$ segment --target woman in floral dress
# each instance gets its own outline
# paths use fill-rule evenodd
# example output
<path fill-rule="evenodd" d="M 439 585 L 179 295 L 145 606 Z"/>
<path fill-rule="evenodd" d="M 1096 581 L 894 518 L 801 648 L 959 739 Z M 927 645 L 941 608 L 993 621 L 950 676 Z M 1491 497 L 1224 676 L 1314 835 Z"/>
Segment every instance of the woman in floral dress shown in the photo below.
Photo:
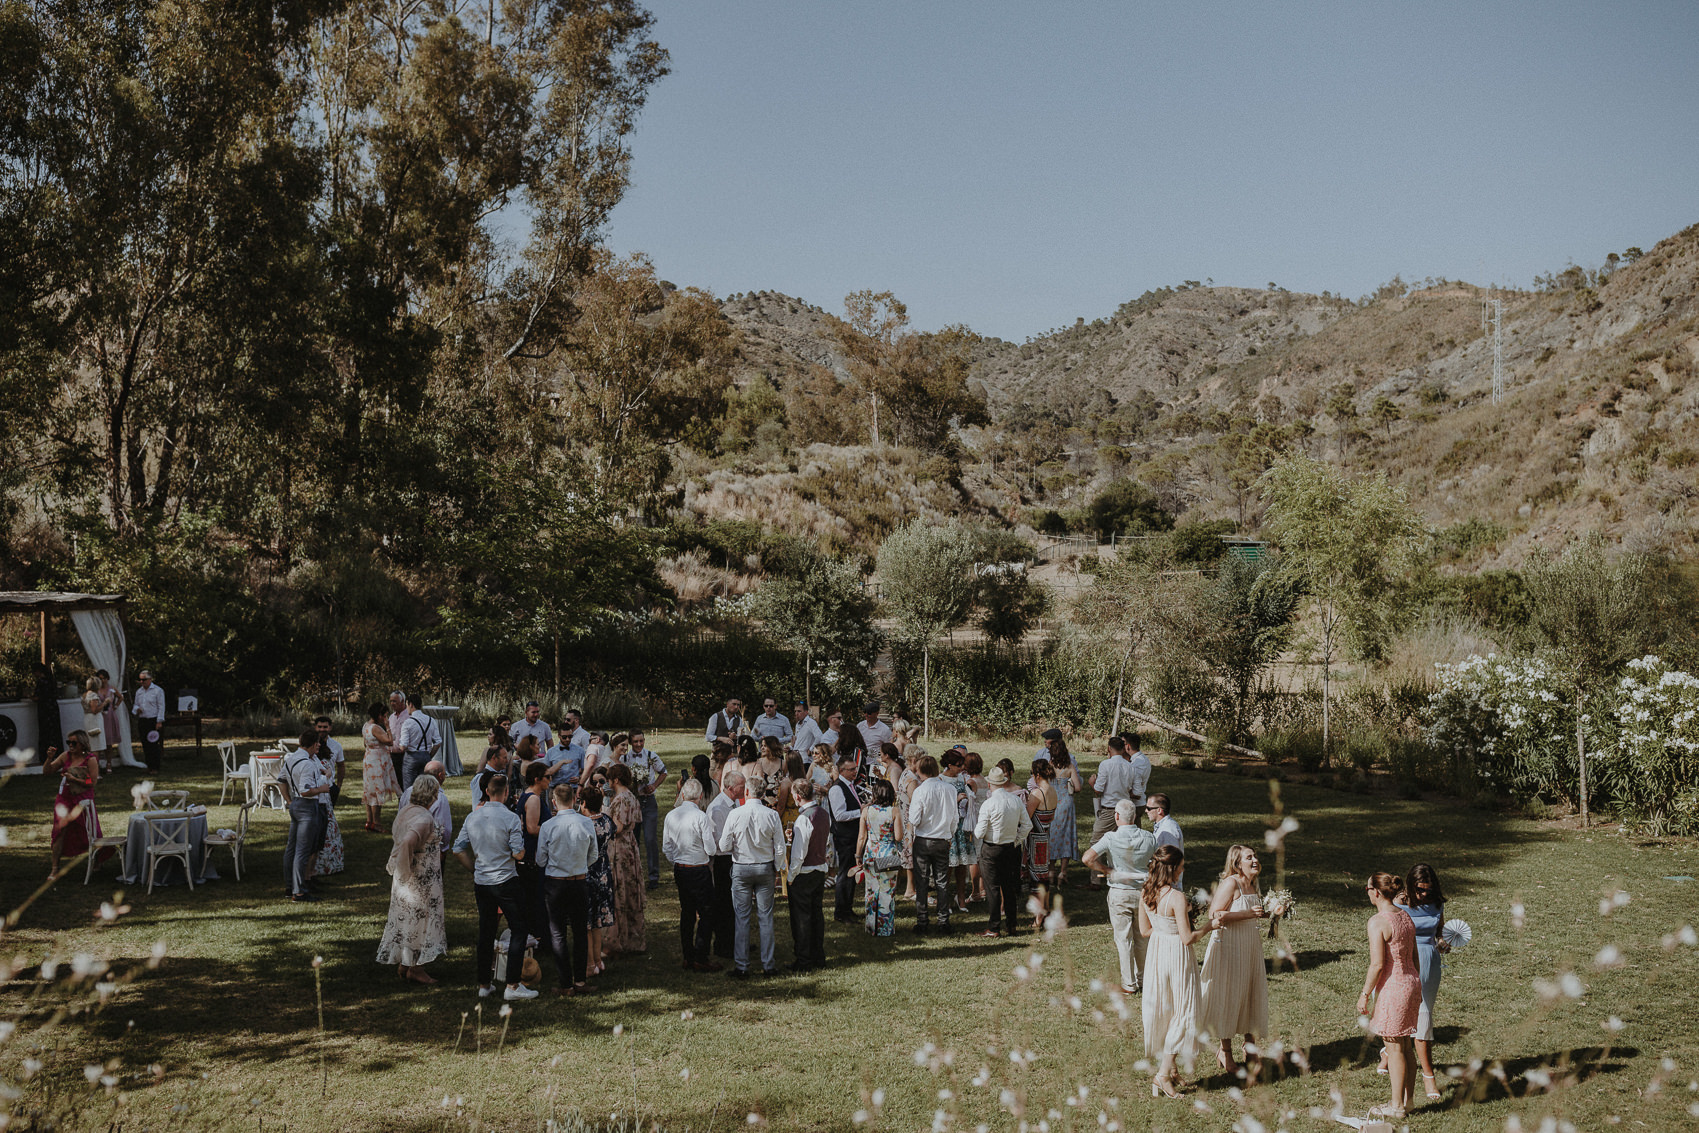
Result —
<path fill-rule="evenodd" d="M 897 871 L 892 869 L 875 871 L 869 863 L 874 859 L 899 855 L 904 824 L 897 805 L 894 787 L 886 779 L 873 779 L 871 786 L 872 802 L 863 806 L 855 861 L 865 872 L 866 931 L 872 936 L 894 936 Z"/>
<path fill-rule="evenodd" d="M 379 964 L 397 964 L 400 979 L 428 985 L 436 982 L 422 967 L 447 952 L 447 942 L 443 890 L 441 830 L 430 811 L 441 789 L 433 776 L 421 775 L 411 786 L 407 803 L 399 810 L 393 828 L 394 846 L 386 868 L 393 878 L 389 914 L 376 957 Z"/>
<path fill-rule="evenodd" d="M 1026 805 L 1033 825 L 1024 850 L 1024 866 L 1030 883 L 1045 909 L 1049 908 L 1050 862 L 1049 858 L 1051 825 L 1057 809 L 1057 793 L 1054 783 L 1055 773 L 1049 760 L 1041 758 L 1033 761 L 1031 785 L 1028 789 Z M 1045 914 L 1039 912 L 1034 919 L 1034 928 L 1041 928 Z"/>
<path fill-rule="evenodd" d="M 903 900 L 916 900 L 915 875 L 913 864 L 913 831 L 909 821 L 909 808 L 913 793 L 920 783 L 920 778 L 910 765 L 902 763 L 894 752 L 894 745 L 884 745 L 893 748 L 889 763 L 893 768 L 901 767 L 894 786 L 902 820 L 901 847 L 902 864 L 905 887 Z"/>
<path fill-rule="evenodd" d="M 646 952 L 647 948 L 645 916 L 646 890 L 636 833 L 641 824 L 641 807 L 631 789 L 633 779 L 629 766 L 615 762 L 606 769 L 614 793 L 608 809 L 615 830 L 609 844 L 609 854 L 613 878 L 614 922 L 607 947 L 613 954 Z"/>
<path fill-rule="evenodd" d="M 375 703 L 368 708 L 369 721 L 361 728 L 364 751 L 362 762 L 362 801 L 366 810 L 365 831 L 382 833 L 380 822 L 382 804 L 400 797 L 400 789 L 391 756 L 394 749 L 394 742 L 387 728 L 387 707 L 381 703 Z"/>
<path fill-rule="evenodd" d="M 326 810 L 326 829 L 325 838 L 316 858 L 315 876 L 322 876 L 342 872 L 345 866 L 345 852 L 344 843 L 334 806 L 328 806 Z M 319 760 L 325 782 L 333 782 L 335 777 L 335 766 L 328 744 L 321 744 Z"/>
<path fill-rule="evenodd" d="M 588 954 L 592 958 L 587 970 L 588 975 L 598 974 L 605 970 L 604 932 L 612 928 L 615 920 L 610 850 L 614 829 L 613 821 L 603 812 L 604 793 L 598 785 L 592 784 L 579 791 L 579 810 L 590 819 L 596 831 L 597 857 L 590 865 L 586 878 L 588 897 L 587 925 L 588 929 Z"/>

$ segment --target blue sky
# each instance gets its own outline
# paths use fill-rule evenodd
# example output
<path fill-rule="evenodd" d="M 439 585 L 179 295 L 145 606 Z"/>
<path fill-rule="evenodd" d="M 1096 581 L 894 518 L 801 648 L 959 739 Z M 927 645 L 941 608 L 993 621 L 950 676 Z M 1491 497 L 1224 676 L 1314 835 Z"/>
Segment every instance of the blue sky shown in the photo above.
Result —
<path fill-rule="evenodd" d="M 649 0 L 674 70 L 655 90 L 634 137 L 634 184 L 612 219 L 610 246 L 650 254 L 664 278 L 717 292 L 777 289 L 837 311 L 851 289 L 894 290 L 922 330 L 958 322 L 1011 340 L 1105 314 L 1147 289 L 1190 279 L 1360 296 L 1396 273 L 1526 285 L 1536 274 L 1664 238 L 1699 219 L 1699 3 L 1394 4 L 1043 2 Z"/>

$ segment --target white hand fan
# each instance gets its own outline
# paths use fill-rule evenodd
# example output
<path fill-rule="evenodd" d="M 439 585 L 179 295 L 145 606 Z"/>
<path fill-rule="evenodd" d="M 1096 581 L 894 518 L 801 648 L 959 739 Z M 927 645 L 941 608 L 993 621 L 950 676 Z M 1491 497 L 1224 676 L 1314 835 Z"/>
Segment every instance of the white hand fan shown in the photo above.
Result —
<path fill-rule="evenodd" d="M 1468 944 L 1472 938 L 1472 929 L 1467 922 L 1459 918 L 1454 918 L 1444 923 L 1441 932 L 1441 936 L 1453 950 L 1460 949 Z"/>

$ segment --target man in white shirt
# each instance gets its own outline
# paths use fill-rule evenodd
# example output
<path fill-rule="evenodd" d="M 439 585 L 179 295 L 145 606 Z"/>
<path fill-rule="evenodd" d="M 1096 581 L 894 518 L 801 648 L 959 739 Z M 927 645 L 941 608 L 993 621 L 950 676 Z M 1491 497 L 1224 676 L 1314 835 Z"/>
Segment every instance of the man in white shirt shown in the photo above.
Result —
<path fill-rule="evenodd" d="M 769 696 L 763 703 L 763 711 L 756 716 L 750 728 L 751 732 L 759 741 L 769 736 L 778 738 L 784 748 L 791 748 L 794 734 L 790 720 L 778 712 L 776 700 Z"/>
<path fill-rule="evenodd" d="M 735 939 L 735 920 L 732 896 L 732 859 L 730 854 L 719 851 L 720 841 L 727 819 L 745 798 L 746 780 L 740 772 L 727 767 L 722 778 L 721 790 L 706 808 L 713 843 L 712 868 L 714 889 L 711 916 L 714 956 L 728 960 L 733 959 Z"/>
<path fill-rule="evenodd" d="M 758 917 L 761 941 L 760 954 L 763 975 L 776 975 L 773 904 L 777 871 L 786 864 L 786 843 L 782 821 L 776 811 L 759 800 L 746 798 L 727 818 L 719 844 L 721 851 L 732 855 L 732 893 L 735 921 L 735 966 L 730 975 L 738 979 L 749 978 L 749 917 L 752 906 Z"/>
<path fill-rule="evenodd" d="M 543 900 L 551 948 L 556 962 L 559 982 L 556 993 L 567 997 L 587 988 L 588 946 L 588 870 L 598 857 L 596 830 L 593 821 L 574 809 L 576 786 L 563 786 L 553 788 L 555 815 L 539 827 L 536 864 L 542 872 Z"/>
<path fill-rule="evenodd" d="M 1145 807 L 1148 783 L 1152 772 L 1152 763 L 1141 751 L 1137 734 L 1127 736 L 1131 769 L 1131 775 L 1128 787 L 1128 796 L 1139 807 L 1139 816 L 1143 817 Z"/>
<path fill-rule="evenodd" d="M 345 753 L 342 745 L 331 737 L 332 720 L 329 716 L 321 715 L 315 718 L 315 730 L 320 738 L 321 753 L 328 752 L 333 765 L 334 783 L 329 796 L 332 809 L 339 803 L 346 767 Z"/>
<path fill-rule="evenodd" d="M 710 717 L 705 732 L 705 738 L 710 747 L 718 738 L 734 742 L 746 730 L 742 715 L 742 702 L 738 697 L 727 698 L 724 708 Z"/>
<path fill-rule="evenodd" d="M 859 761 L 855 755 L 848 755 L 839 759 L 832 772 L 832 778 L 826 792 L 826 808 L 832 823 L 832 836 L 838 871 L 835 890 L 834 920 L 843 923 L 855 923 L 853 904 L 856 887 L 853 866 L 860 831 L 861 800 L 851 779 Z"/>
<path fill-rule="evenodd" d="M 1145 810 L 1152 820 L 1152 834 L 1156 837 L 1157 846 L 1172 845 L 1184 855 L 1184 835 L 1180 826 L 1171 815 L 1169 797 L 1164 793 L 1157 792 L 1147 797 Z M 1183 891 L 1184 868 L 1175 878 L 1174 887 Z"/>
<path fill-rule="evenodd" d="M 1119 802 L 1129 798 L 1133 772 L 1126 741 L 1117 734 L 1108 740 L 1108 752 L 1089 782 L 1097 797 L 1091 838 L 1094 843 L 1116 829 L 1116 808 Z M 1094 871 L 1089 886 L 1094 889 L 1099 887 L 1098 875 Z"/>
<path fill-rule="evenodd" d="M 794 960 L 790 969 L 798 974 L 825 967 L 823 896 L 831 849 L 832 820 L 816 799 L 814 783 L 800 778 L 790 786 L 799 811 L 793 826 L 789 855 L 789 904 Z"/>
<path fill-rule="evenodd" d="M 534 737 L 538 753 L 546 752 L 553 744 L 553 734 L 549 725 L 541 720 L 540 707 L 535 700 L 526 702 L 523 718 L 512 725 L 509 730 L 509 734 L 515 746 L 527 735 Z"/>
<path fill-rule="evenodd" d="M 162 765 L 163 745 L 162 732 L 166 715 L 166 703 L 164 691 L 153 683 L 151 672 L 143 669 L 138 675 L 138 686 L 133 694 L 131 711 L 142 743 L 144 761 L 150 771 L 159 771 Z M 119 736 L 107 737 L 108 747 L 115 747 L 119 741 Z M 149 734 L 160 737 L 149 741 Z"/>
<path fill-rule="evenodd" d="M 633 730 L 629 735 L 629 747 L 621 761 L 632 771 L 635 794 L 640 805 L 643 842 L 648 869 L 648 888 L 652 890 L 659 885 L 659 857 L 657 843 L 659 824 L 657 790 L 669 774 L 664 764 L 656 753 L 645 748 L 646 736 L 641 730 Z"/>
<path fill-rule="evenodd" d="M 401 786 L 405 792 L 441 744 L 440 732 L 432 718 L 423 712 L 419 694 L 414 693 L 407 696 L 408 713 L 402 732 L 396 737 L 404 749 Z"/>
<path fill-rule="evenodd" d="M 313 860 L 323 843 L 328 812 L 324 802 L 331 788 L 318 761 L 319 740 L 316 731 L 301 735 L 298 747 L 284 757 L 278 780 L 287 792 L 290 823 L 284 855 L 284 866 L 288 896 L 295 902 L 316 901 L 309 888 Z"/>
<path fill-rule="evenodd" d="M 405 695 L 399 690 L 390 692 L 388 700 L 390 711 L 387 724 L 387 729 L 395 749 L 391 753 L 392 765 L 399 783 L 403 772 L 404 756 L 404 729 L 410 713 Z"/>
<path fill-rule="evenodd" d="M 951 895 L 949 854 L 958 819 L 958 795 L 953 781 L 940 777 L 938 761 L 922 749 L 911 749 L 911 763 L 922 781 L 912 792 L 909 810 L 909 822 L 914 831 L 912 855 L 917 897 L 916 934 L 929 932 L 929 902 L 935 894 L 939 932 L 950 932 Z"/>
<path fill-rule="evenodd" d="M 519 982 L 527 930 L 524 914 L 527 904 L 522 893 L 516 863 L 525 857 L 521 819 L 505 806 L 509 788 L 506 776 L 498 775 L 491 781 L 487 802 L 477 807 L 466 819 L 453 846 L 456 856 L 472 871 L 479 918 L 477 946 L 477 975 L 480 997 L 491 995 L 499 917 L 506 915 L 510 941 L 504 1000 L 534 999 L 538 993 Z"/>
<path fill-rule="evenodd" d="M 710 822 L 700 805 L 703 793 L 701 781 L 687 777 L 680 789 L 677 802 L 666 817 L 662 838 L 662 850 L 673 866 L 680 904 L 680 937 L 684 970 L 716 973 L 724 968 L 711 960 L 712 915 L 714 888 L 712 860 L 719 847 Z"/>
<path fill-rule="evenodd" d="M 1119 961 L 1123 993 L 1137 993 L 1141 986 L 1144 946 L 1138 925 L 1138 906 L 1150 859 L 1157 845 L 1155 836 L 1138 825 L 1138 806 L 1131 799 L 1123 799 L 1115 805 L 1117 828 L 1093 844 L 1082 857 L 1082 863 L 1089 870 L 1108 879 L 1108 904 Z"/>
<path fill-rule="evenodd" d="M 869 701 L 864 707 L 864 720 L 857 725 L 861 732 L 869 751 L 876 758 L 882 744 L 890 742 L 892 738 L 892 731 L 889 725 L 880 720 L 879 715 L 882 705 L 877 701 Z"/>
<path fill-rule="evenodd" d="M 1013 785 L 1001 767 L 994 767 L 985 780 L 994 789 L 981 807 L 974 832 L 979 844 L 979 862 L 986 889 L 989 919 L 988 929 L 981 936 L 998 938 L 1000 919 L 1006 922 L 1008 935 L 1018 935 L 1021 850 L 1032 827 L 1031 819 L 1021 801 L 1012 792 Z"/>
<path fill-rule="evenodd" d="M 842 720 L 842 712 L 838 710 L 833 710 L 825 716 L 827 726 L 820 736 L 820 742 L 824 743 L 833 748 L 835 757 Z"/>
<path fill-rule="evenodd" d="M 819 725 L 809 713 L 805 701 L 798 700 L 793 707 L 793 749 L 808 758 L 813 746 L 821 742 L 821 730 Z"/>

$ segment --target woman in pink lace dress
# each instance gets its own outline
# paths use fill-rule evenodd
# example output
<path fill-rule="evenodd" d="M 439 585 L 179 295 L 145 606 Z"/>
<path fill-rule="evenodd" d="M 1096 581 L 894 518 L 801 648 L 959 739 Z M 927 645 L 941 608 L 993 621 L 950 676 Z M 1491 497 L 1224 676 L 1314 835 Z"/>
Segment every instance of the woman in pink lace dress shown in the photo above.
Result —
<path fill-rule="evenodd" d="M 1367 1014 L 1371 995 L 1375 998 L 1369 1031 L 1382 1037 L 1387 1047 L 1391 1095 L 1390 1104 L 1372 1108 L 1370 1115 L 1403 1118 L 1411 1103 L 1414 1085 L 1413 1041 L 1421 1005 L 1420 971 L 1415 950 L 1415 928 L 1409 916 L 1394 903 L 1403 893 L 1403 881 L 1388 873 L 1376 872 L 1367 880 L 1367 894 L 1377 911 L 1366 925 L 1371 957 L 1362 993 L 1356 1006 L 1359 1016 Z"/>

